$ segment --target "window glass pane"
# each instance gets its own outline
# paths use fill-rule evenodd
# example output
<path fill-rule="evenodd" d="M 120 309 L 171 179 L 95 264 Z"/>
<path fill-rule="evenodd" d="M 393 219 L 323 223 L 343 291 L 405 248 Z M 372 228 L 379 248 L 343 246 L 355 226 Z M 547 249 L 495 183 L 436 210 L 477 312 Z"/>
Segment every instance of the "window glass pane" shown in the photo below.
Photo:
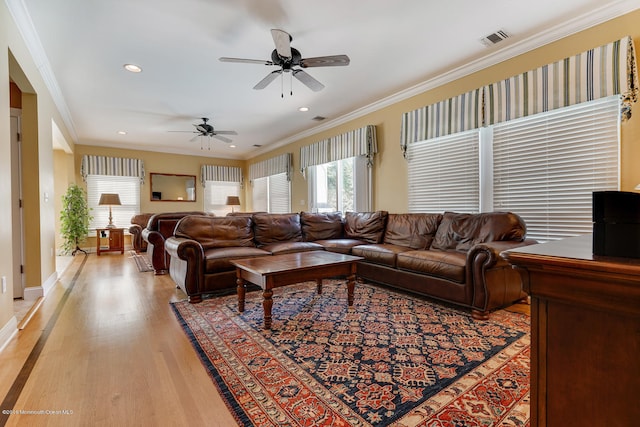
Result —
<path fill-rule="evenodd" d="M 360 210 L 364 211 L 369 209 L 370 174 L 366 164 L 366 158 L 361 157 L 353 157 L 310 167 L 308 176 L 311 210 L 315 212 L 332 212 L 339 211 L 343 212 Z M 355 202 L 360 200 L 361 207 Z M 362 192 L 362 198 L 357 197 Z"/>
<path fill-rule="evenodd" d="M 112 212 L 113 222 L 116 227 L 123 228 L 128 228 L 132 217 L 140 212 L 140 181 L 138 177 L 99 175 L 87 175 L 87 202 L 93 219 L 88 226 L 92 229 L 106 227 L 109 222 L 109 206 L 102 206 L 98 205 L 102 193 L 117 193 L 121 202 L 120 206 L 112 206 Z"/>
<path fill-rule="evenodd" d="M 232 207 L 226 205 L 227 196 L 240 196 L 240 183 L 236 182 L 220 181 L 206 181 L 204 191 L 204 210 L 214 214 L 217 216 L 224 216 L 229 212 L 241 210 L 242 206 L 236 206 Z"/>

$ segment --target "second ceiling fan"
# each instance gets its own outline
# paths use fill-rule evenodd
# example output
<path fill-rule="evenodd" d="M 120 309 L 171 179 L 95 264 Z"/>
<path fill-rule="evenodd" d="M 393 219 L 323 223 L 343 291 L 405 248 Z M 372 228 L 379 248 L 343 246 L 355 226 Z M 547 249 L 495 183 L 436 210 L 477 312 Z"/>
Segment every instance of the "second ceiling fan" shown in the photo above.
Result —
<path fill-rule="evenodd" d="M 344 66 L 349 65 L 350 60 L 347 55 L 336 55 L 307 58 L 302 58 L 301 53 L 290 45 L 292 39 L 291 35 L 284 31 L 279 29 L 272 29 L 271 32 L 276 48 L 271 52 L 271 60 L 259 60 L 238 58 L 220 57 L 219 60 L 223 62 L 249 63 L 280 67 L 273 71 L 254 86 L 254 89 L 263 89 L 267 86 L 280 75 L 290 72 L 292 76 L 301 82 L 313 91 L 321 91 L 325 86 L 302 69 L 303 68 L 314 67 L 337 66 Z"/>

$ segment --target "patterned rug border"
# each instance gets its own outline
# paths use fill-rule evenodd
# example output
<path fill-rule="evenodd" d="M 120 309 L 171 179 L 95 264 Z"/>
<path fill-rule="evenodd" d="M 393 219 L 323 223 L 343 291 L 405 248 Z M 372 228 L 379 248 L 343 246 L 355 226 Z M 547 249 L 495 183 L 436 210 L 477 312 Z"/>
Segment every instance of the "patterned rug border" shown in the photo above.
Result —
<path fill-rule="evenodd" d="M 154 271 L 153 267 L 146 256 L 142 254 L 136 253 L 133 249 L 128 253 L 130 253 L 130 258 L 132 258 L 139 272 L 147 272 Z"/>
<path fill-rule="evenodd" d="M 483 381 L 488 379 L 517 358 L 526 356 L 527 364 L 530 345 L 530 336 L 525 332 L 522 336 L 465 373 L 454 379 L 440 390 L 408 412 L 403 414 L 388 425 L 405 426 L 423 424 L 426 420 L 430 426 L 453 425 L 455 424 L 435 424 L 431 417 L 442 415 L 440 411 L 445 410 Z M 226 380 L 212 361 L 191 328 L 187 320 L 180 311 L 178 305 L 183 305 L 186 310 L 203 315 L 199 311 L 185 301 L 171 303 L 172 310 L 222 397 L 229 410 L 240 424 L 250 426 L 256 425 L 236 399 Z M 227 303 L 220 301 L 218 307 L 233 324 L 306 384 L 318 381 L 270 341 L 264 331 L 252 324 L 234 309 L 229 307 L 228 301 L 233 301 L 234 294 L 214 299 L 224 298 Z M 458 308 L 445 304 L 440 304 L 429 299 L 387 288 L 383 288 L 386 292 L 429 304 L 436 305 L 440 309 L 460 315 L 469 316 Z M 493 313 L 493 322 L 502 323 L 508 318 L 519 318 L 528 323 L 529 316 L 519 313 L 503 311 Z M 510 408 L 509 412 L 519 413 L 529 419 L 528 392 Z M 206 335 L 215 342 L 216 350 L 222 357 L 227 344 L 216 335 Z M 355 425 L 372 425 L 347 405 L 347 410 L 351 412 L 346 419 L 356 416 L 357 420 L 351 419 Z M 311 286 L 303 283 L 279 289 L 280 293 L 294 292 Z M 323 400 L 330 399 L 334 408 L 339 411 L 344 402 L 331 396 L 322 396 Z M 367 286 L 371 288 L 381 288 L 375 285 L 366 284 L 358 286 Z M 259 300 L 259 291 L 254 293 Z M 230 359 L 238 357 L 234 354 Z"/>

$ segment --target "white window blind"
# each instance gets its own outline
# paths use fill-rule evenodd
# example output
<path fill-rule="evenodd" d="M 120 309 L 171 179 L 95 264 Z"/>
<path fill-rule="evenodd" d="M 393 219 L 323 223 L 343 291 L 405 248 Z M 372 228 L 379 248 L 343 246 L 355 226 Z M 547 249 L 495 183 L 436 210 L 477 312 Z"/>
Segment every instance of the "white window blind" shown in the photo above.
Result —
<path fill-rule="evenodd" d="M 204 210 L 218 216 L 224 216 L 231 212 L 233 207 L 226 205 L 227 196 L 240 196 L 240 182 L 222 181 L 212 181 L 206 180 L 204 188 Z M 241 210 L 242 206 L 234 206 L 233 210 L 237 211 Z"/>
<path fill-rule="evenodd" d="M 526 221 L 528 237 L 542 241 L 553 240 L 592 232 L 592 192 L 619 189 L 619 96 L 614 96 L 495 125 L 493 131 L 493 177 L 494 211 L 514 211 Z"/>
<path fill-rule="evenodd" d="M 479 213 L 479 155 L 478 151 L 479 139 L 479 130 L 473 130 L 443 137 L 409 144 L 407 150 L 409 195 L 408 200 L 408 212 L 437 212 L 452 211 L 470 213 Z"/>
<path fill-rule="evenodd" d="M 257 178 L 252 180 L 252 201 L 253 211 L 260 212 L 268 212 L 268 177 L 263 177 L 261 178 Z"/>
<path fill-rule="evenodd" d="M 287 173 L 280 173 L 252 180 L 253 189 L 252 192 L 252 202 L 254 211 L 266 211 L 272 213 L 287 213 L 291 212 L 290 182 L 287 178 Z"/>
<path fill-rule="evenodd" d="M 120 206 L 111 206 L 112 210 L 113 222 L 116 227 L 127 228 L 130 224 L 132 216 L 140 212 L 140 179 L 136 176 L 87 175 L 86 179 L 87 187 L 87 203 L 93 218 L 89 226 L 91 229 L 102 228 L 106 227 L 109 222 L 109 206 L 102 206 L 98 205 L 101 193 L 118 193 L 121 202 Z"/>

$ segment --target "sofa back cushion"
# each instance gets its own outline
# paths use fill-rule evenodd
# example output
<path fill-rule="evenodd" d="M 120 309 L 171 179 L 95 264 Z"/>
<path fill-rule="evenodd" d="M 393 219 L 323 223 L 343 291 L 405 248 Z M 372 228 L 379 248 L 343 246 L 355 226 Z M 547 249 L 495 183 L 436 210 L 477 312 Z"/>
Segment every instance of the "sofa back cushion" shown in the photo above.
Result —
<path fill-rule="evenodd" d="M 387 219 L 388 215 L 388 211 L 377 211 L 375 212 L 346 212 L 345 216 L 344 231 L 345 237 L 362 240 L 371 243 L 382 243 Z"/>
<path fill-rule="evenodd" d="M 303 238 L 306 241 L 326 240 L 333 239 L 339 239 L 343 237 L 343 225 L 341 212 L 321 213 L 300 212 L 300 216 Z"/>
<path fill-rule="evenodd" d="M 516 214 L 509 212 L 494 212 L 475 214 L 468 214 L 445 212 L 432 245 L 433 249 L 466 251 L 476 244 L 493 241 L 522 241 L 526 234 L 526 226 L 523 220 Z"/>
<path fill-rule="evenodd" d="M 181 237 L 195 240 L 199 242 L 205 250 L 214 248 L 227 247 L 240 247 L 255 246 L 253 239 L 252 217 L 234 217 L 188 216 L 183 218 L 177 223 L 174 233 L 175 237 Z"/>
<path fill-rule="evenodd" d="M 442 218 L 442 214 L 414 213 L 407 213 L 405 214 L 389 214 L 384 237 L 384 244 L 391 244 L 406 247 L 418 250 L 428 249 L 431 245 L 439 225 Z"/>
<path fill-rule="evenodd" d="M 160 221 L 176 220 L 176 222 L 186 216 L 193 215 L 201 215 L 214 216 L 202 211 L 187 211 L 185 212 L 166 212 L 153 214 L 149 219 L 146 228 L 152 231 L 159 231 L 159 227 L 158 225 Z"/>
<path fill-rule="evenodd" d="M 302 233 L 299 213 L 288 213 L 286 214 L 256 214 L 252 217 L 256 244 L 260 246 L 272 243 L 288 241 L 302 241 Z"/>

